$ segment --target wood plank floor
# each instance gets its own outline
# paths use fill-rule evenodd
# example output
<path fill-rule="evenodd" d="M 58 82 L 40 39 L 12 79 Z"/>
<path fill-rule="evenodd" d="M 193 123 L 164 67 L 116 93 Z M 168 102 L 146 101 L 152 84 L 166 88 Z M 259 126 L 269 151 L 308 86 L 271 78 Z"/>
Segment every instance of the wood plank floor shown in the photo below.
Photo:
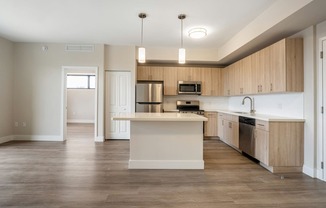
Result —
<path fill-rule="evenodd" d="M 84 208 L 100 207 L 121 208 L 136 208 L 140 207 L 157 208 L 227 208 L 250 208 L 254 207 L 265 208 L 279 207 L 298 208 L 326 208 L 326 183 L 309 177 L 303 174 L 286 174 L 282 180 L 280 175 L 272 174 L 221 142 L 216 140 L 205 140 L 204 145 L 205 170 L 128 170 L 129 146 L 129 141 L 108 141 L 104 143 L 93 143 L 93 127 L 88 125 L 76 126 L 69 126 L 68 138 L 67 142 L 10 142 L 0 145 L 0 207 L 57 208 L 61 207 Z"/>

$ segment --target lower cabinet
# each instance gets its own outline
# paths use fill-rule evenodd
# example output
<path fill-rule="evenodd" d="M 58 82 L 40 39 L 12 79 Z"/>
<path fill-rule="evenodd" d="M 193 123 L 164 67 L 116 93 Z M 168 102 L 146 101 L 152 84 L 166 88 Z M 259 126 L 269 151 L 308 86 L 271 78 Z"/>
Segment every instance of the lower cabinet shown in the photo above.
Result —
<path fill-rule="evenodd" d="M 255 158 L 259 160 L 261 165 L 270 171 L 274 173 L 289 172 L 302 172 L 303 160 L 303 148 L 304 126 L 304 122 L 268 122 L 264 121 L 256 120 L 255 143 Z"/>
<path fill-rule="evenodd" d="M 220 140 L 233 147 L 237 149 L 239 148 L 239 127 L 238 116 L 231 115 L 222 113 L 219 113 L 218 118 L 218 135 L 220 138 Z"/>
<path fill-rule="evenodd" d="M 206 112 L 205 111 L 204 116 L 209 120 L 204 122 L 204 136 L 209 137 L 216 137 L 217 135 L 218 123 L 217 112 Z"/>

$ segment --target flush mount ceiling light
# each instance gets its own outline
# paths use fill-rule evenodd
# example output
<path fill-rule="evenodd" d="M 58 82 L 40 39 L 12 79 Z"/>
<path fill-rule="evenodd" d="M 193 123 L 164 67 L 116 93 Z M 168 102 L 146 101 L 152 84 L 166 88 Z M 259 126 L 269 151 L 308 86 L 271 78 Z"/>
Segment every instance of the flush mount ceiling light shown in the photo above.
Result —
<path fill-rule="evenodd" d="M 207 30 L 203 28 L 194 28 L 188 31 L 189 37 L 193 38 L 194 39 L 199 39 L 205 37 L 207 34 Z"/>
<path fill-rule="evenodd" d="M 140 63 L 144 63 L 146 62 L 145 49 L 143 46 L 143 23 L 144 17 L 145 19 L 147 15 L 145 13 L 141 13 L 137 16 L 140 18 L 141 18 L 141 44 L 139 48 L 138 49 L 138 62 Z"/>
<path fill-rule="evenodd" d="M 186 15 L 184 14 L 180 14 L 179 16 L 178 14 L 178 19 L 182 20 L 181 21 L 181 48 L 179 48 L 179 64 L 184 64 L 185 62 L 185 58 L 186 52 L 184 47 L 183 46 L 183 21 L 186 17 Z"/>

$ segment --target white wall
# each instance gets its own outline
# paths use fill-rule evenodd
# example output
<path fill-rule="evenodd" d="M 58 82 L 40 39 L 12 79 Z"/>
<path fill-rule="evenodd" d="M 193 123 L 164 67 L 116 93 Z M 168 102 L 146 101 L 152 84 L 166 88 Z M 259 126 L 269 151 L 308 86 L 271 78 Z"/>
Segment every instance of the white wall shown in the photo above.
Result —
<path fill-rule="evenodd" d="M 67 89 L 67 122 L 70 123 L 94 123 L 95 121 L 95 89 Z"/>
<path fill-rule="evenodd" d="M 13 107 L 12 109 L 13 103 L 13 43 L 7 40 L 0 37 L 0 143 L 6 141 L 9 137 L 13 135 L 13 122 L 12 118 L 13 114 Z"/>
<path fill-rule="evenodd" d="M 61 138 L 62 120 L 61 116 L 62 96 L 62 66 L 92 66 L 99 67 L 98 98 L 98 118 L 97 137 L 104 137 L 103 118 L 104 112 L 104 91 L 103 87 L 104 81 L 104 72 L 103 68 L 104 60 L 104 45 L 95 45 L 95 52 L 65 52 L 65 44 L 47 44 L 48 50 L 43 52 L 42 48 L 43 44 L 33 43 L 15 43 L 14 48 L 14 96 L 14 121 L 20 122 L 26 122 L 26 127 L 20 126 L 15 128 L 15 134 L 26 139 L 31 138 L 35 136 L 50 137 L 56 140 Z"/>
<path fill-rule="evenodd" d="M 299 118 L 303 118 L 303 93 L 292 93 L 290 94 L 279 94 L 263 95 L 259 95 L 249 96 L 254 98 L 254 102 L 255 108 L 257 114 L 266 114 L 278 116 L 289 117 Z M 242 101 L 244 96 L 229 97 L 229 110 L 235 111 L 239 111 L 250 112 L 250 104 L 249 100 L 245 100 L 245 104 L 242 106 Z"/>

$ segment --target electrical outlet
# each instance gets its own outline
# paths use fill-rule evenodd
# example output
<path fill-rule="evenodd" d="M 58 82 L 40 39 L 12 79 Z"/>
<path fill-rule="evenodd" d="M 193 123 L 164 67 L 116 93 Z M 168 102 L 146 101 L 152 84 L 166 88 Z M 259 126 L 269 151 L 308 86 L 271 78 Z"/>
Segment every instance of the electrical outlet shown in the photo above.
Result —
<path fill-rule="evenodd" d="M 18 127 L 20 125 L 18 124 L 20 123 L 16 122 L 14 123 L 15 127 Z"/>
<path fill-rule="evenodd" d="M 26 122 L 22 122 L 22 126 L 25 127 L 26 127 L 27 123 L 26 125 Z"/>

